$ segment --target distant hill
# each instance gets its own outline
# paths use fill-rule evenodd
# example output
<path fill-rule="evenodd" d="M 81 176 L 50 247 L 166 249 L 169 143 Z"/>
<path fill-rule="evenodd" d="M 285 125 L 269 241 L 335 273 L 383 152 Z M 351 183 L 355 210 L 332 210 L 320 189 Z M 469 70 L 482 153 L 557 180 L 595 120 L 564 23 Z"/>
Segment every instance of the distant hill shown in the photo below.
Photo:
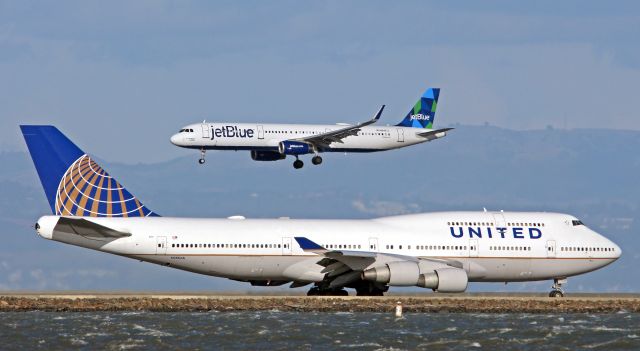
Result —
<path fill-rule="evenodd" d="M 290 160 L 275 162 L 256 162 L 251 160 L 248 152 L 208 152 L 205 166 L 197 165 L 197 154 L 161 163 L 129 165 L 102 161 L 102 165 L 150 208 L 164 215 L 218 217 L 240 214 L 250 217 L 365 218 L 405 213 L 446 210 L 539 210 L 568 212 L 580 217 L 591 227 L 602 232 L 623 247 L 623 258 L 604 270 L 570 280 L 569 290 L 640 291 L 640 282 L 628 279 L 640 258 L 635 252 L 640 242 L 636 234 L 640 217 L 640 155 L 640 132 L 592 129 L 515 131 L 488 126 L 456 126 L 446 138 L 430 143 L 388 152 L 355 155 L 327 154 L 322 166 L 312 166 L 309 161 L 302 170 L 293 170 Z M 36 277 L 70 269 L 78 263 L 68 259 L 78 254 L 91 260 L 85 262 L 100 278 L 82 280 L 77 273 L 67 275 L 69 288 L 126 288 L 133 284 L 142 288 L 170 289 L 175 286 L 167 277 L 180 280 L 184 289 L 206 289 L 220 286 L 236 289 L 244 285 L 227 284 L 219 280 L 147 266 L 143 269 L 131 262 L 37 239 L 28 226 L 49 209 L 28 155 L 20 152 L 0 153 L 0 220 L 5 243 L 0 249 L 0 288 L 38 288 Z M 508 289 L 547 290 L 548 282 L 530 285 L 515 284 Z M 474 290 L 505 290 L 504 286 L 497 284 L 475 284 Z M 131 270 L 144 270 L 146 278 L 137 280 L 131 277 Z M 91 140 L 76 140 L 82 148 L 91 152 Z M 31 273 L 23 268 L 19 280 L 14 272 L 27 266 L 42 273 Z M 3 261 L 10 267 L 3 282 Z M 9 283 L 11 273 L 19 283 Z M 140 149 L 140 158 L 150 151 Z"/>

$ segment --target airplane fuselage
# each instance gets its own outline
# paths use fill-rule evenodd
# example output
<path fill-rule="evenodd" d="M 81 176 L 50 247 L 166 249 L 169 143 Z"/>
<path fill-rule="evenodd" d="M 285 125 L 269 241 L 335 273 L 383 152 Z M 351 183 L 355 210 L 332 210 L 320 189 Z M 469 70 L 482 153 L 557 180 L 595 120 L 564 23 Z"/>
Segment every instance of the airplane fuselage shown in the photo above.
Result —
<path fill-rule="evenodd" d="M 293 238 L 303 236 L 330 250 L 340 251 L 369 252 L 394 257 L 412 257 L 434 261 L 460 262 L 471 282 L 505 282 L 530 281 L 569 277 L 598 269 L 616 260 L 621 254 L 620 248 L 614 243 L 583 225 L 572 216 L 563 214 L 531 212 L 442 212 L 389 217 L 367 220 L 305 220 L 283 219 L 200 219 L 157 217 L 137 218 L 90 218 L 93 223 L 130 233 L 129 237 L 116 239 L 98 238 L 62 232 L 55 229 L 58 216 L 44 216 L 38 222 L 38 233 L 45 238 L 197 273 L 266 285 L 287 282 L 319 282 L 325 279 L 325 267 L 318 264 L 323 256 L 303 250 Z M 385 264 L 378 260 L 375 265 Z"/>
<path fill-rule="evenodd" d="M 182 131 L 172 136 L 170 141 L 175 145 L 186 148 L 212 150 L 258 150 L 279 152 L 279 145 L 282 141 L 305 138 L 344 128 L 346 125 L 277 124 L 228 123 L 202 123 L 185 126 Z M 362 128 L 354 135 L 349 136 L 340 141 L 313 151 L 317 153 L 324 152 L 373 152 L 394 149 L 429 141 L 429 139 L 419 136 L 417 132 L 424 132 L 428 130 L 408 127 L 390 126 L 367 126 Z"/>

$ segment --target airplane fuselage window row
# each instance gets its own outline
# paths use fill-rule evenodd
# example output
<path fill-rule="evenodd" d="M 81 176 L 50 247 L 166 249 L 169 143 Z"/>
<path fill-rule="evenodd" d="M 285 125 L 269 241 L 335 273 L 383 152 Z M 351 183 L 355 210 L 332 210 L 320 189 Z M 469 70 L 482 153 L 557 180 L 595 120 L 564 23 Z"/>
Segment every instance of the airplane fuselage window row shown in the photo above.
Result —
<path fill-rule="evenodd" d="M 314 131 L 285 131 L 287 130 L 279 131 L 275 131 L 267 130 L 269 131 L 265 131 L 265 133 L 270 134 L 304 134 L 315 135 L 322 134 L 322 132 Z M 390 133 L 378 132 L 372 133 L 374 132 L 358 132 L 357 135 L 360 136 L 366 135 L 373 136 L 390 136 Z"/>
<path fill-rule="evenodd" d="M 605 247 L 561 247 L 561 251 L 574 252 L 578 251 L 583 252 L 613 252 L 614 250 L 613 248 Z"/>
<path fill-rule="evenodd" d="M 490 245 L 489 250 L 494 251 L 531 251 L 531 247 L 527 246 L 491 246 Z"/>
<path fill-rule="evenodd" d="M 361 249 L 361 245 L 349 244 L 327 244 L 326 243 L 325 248 L 334 249 Z"/>
<path fill-rule="evenodd" d="M 459 221 L 451 221 L 446 223 L 449 226 L 490 226 L 488 227 L 494 226 L 494 222 L 479 222 Z M 546 225 L 543 223 L 519 222 L 509 222 L 505 224 L 508 226 L 523 227 L 521 226 L 532 227 L 543 227 Z"/>
<path fill-rule="evenodd" d="M 264 248 L 289 248 L 289 244 L 236 244 L 210 244 L 212 243 L 204 244 L 183 244 L 185 243 L 175 244 L 171 244 L 171 248 L 255 248 L 259 249 Z M 157 246 L 160 247 L 160 244 Z"/>
<path fill-rule="evenodd" d="M 415 245 L 415 250 L 467 250 L 467 246 L 459 245 Z M 392 245 L 385 245 L 385 248 L 392 250 L 396 247 L 399 249 L 403 249 L 403 245 L 397 245 L 390 244 Z M 412 245 L 406 245 L 406 250 L 411 250 Z"/>

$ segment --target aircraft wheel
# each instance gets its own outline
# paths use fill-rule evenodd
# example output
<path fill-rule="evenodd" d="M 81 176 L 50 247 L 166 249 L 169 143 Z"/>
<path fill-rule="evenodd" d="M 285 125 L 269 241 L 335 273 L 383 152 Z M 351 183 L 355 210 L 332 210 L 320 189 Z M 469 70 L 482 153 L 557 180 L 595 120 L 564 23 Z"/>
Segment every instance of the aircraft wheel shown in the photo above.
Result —
<path fill-rule="evenodd" d="M 204 158 L 200 158 L 198 161 L 199 164 L 204 164 L 205 163 L 205 159 Z"/>
<path fill-rule="evenodd" d="M 553 290 L 549 293 L 549 297 L 556 298 L 560 298 L 564 297 L 564 293 L 562 291 L 558 290 Z"/>
<path fill-rule="evenodd" d="M 315 288 L 311 288 L 307 293 L 307 296 L 318 296 L 320 291 L 317 287 L 313 287 Z"/>
<path fill-rule="evenodd" d="M 320 156 L 314 156 L 312 159 L 312 164 L 316 165 L 320 165 L 323 161 L 322 157 Z"/>
<path fill-rule="evenodd" d="M 295 160 L 297 161 L 294 161 L 293 166 L 295 169 L 299 169 L 303 167 L 304 164 L 303 161 L 299 160 Z"/>

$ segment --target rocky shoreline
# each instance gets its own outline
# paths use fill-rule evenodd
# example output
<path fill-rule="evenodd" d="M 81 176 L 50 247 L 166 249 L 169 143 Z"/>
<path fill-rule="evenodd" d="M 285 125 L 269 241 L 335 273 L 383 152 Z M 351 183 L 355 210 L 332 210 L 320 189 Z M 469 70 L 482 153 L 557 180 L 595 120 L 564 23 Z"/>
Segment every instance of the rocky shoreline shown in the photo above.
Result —
<path fill-rule="evenodd" d="M 539 297 L 496 297 L 492 298 L 472 297 L 407 297 L 395 296 L 372 298 L 344 297 L 238 296 L 196 296 L 190 297 L 178 296 L 174 297 L 132 296 L 86 296 L 70 297 L 48 296 L 0 296 L 0 312 L 37 311 L 65 312 L 126 311 L 176 312 L 235 311 L 249 311 L 268 310 L 310 312 L 393 312 L 397 302 L 401 302 L 406 313 L 593 313 L 640 312 L 640 298 L 560 298 L 556 299 Z"/>

